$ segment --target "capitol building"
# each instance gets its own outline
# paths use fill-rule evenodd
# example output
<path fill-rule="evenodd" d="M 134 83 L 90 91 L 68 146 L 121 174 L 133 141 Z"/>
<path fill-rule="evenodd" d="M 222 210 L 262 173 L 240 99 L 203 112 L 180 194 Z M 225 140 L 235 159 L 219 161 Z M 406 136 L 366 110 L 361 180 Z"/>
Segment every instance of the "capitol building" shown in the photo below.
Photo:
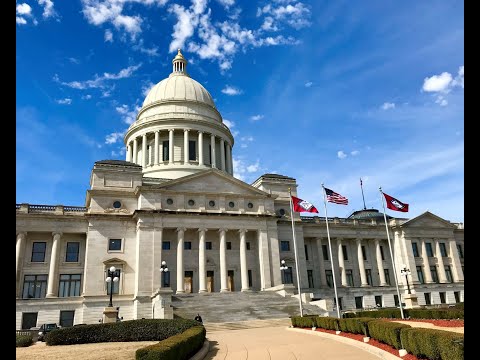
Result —
<path fill-rule="evenodd" d="M 325 218 L 301 216 L 290 211 L 290 194 L 297 196 L 297 181 L 288 175 L 264 174 L 249 185 L 233 176 L 232 151 L 235 141 L 208 91 L 187 73 L 187 61 L 179 50 L 172 62 L 173 72 L 150 90 L 136 118 L 125 134 L 126 160 L 101 160 L 94 163 L 90 176 L 90 186 L 86 193 L 85 206 L 16 204 L 16 329 L 25 329 L 51 322 L 65 326 L 101 322 L 112 292 L 114 306 L 120 308 L 119 316 L 126 320 L 146 318 L 172 318 L 174 314 L 170 298 L 178 294 L 253 292 L 272 292 L 284 297 L 295 296 L 298 288 L 292 229 L 292 215 L 294 220 L 302 303 L 317 306 L 320 314 L 333 314 L 333 276 L 335 276 L 341 310 L 398 306 L 408 289 L 417 296 L 418 306 L 443 306 L 464 301 L 464 229 L 462 223 L 453 223 L 428 211 L 412 219 L 387 217 L 397 272 L 404 266 L 411 271 L 407 276 L 393 271 L 383 214 L 374 208 L 357 211 L 346 218 L 328 218 L 333 257 L 329 253 Z M 106 279 L 112 266 L 117 281 L 108 284 Z M 394 278 L 398 279 L 402 299 L 398 299 Z M 283 259 L 287 268 L 279 269 Z"/>

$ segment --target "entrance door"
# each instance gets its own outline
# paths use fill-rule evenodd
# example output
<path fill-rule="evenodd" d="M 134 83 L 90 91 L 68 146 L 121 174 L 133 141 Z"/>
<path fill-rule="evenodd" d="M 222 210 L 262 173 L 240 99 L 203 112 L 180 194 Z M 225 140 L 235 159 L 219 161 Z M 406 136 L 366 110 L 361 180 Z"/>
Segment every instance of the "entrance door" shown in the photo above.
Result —
<path fill-rule="evenodd" d="M 207 282 L 206 286 L 207 288 L 207 292 L 214 292 L 214 271 L 207 271 Z"/>
<path fill-rule="evenodd" d="M 34 313 L 23 313 L 22 316 L 22 330 L 27 330 L 33 327 L 36 327 L 37 325 L 37 317 L 38 313 L 36 312 Z"/>
<path fill-rule="evenodd" d="M 227 282 L 228 290 L 233 292 L 234 291 L 234 271 L 232 270 L 228 270 L 228 277 Z"/>
<path fill-rule="evenodd" d="M 192 293 L 193 275 L 193 271 L 185 271 L 184 282 L 184 289 L 185 293 Z"/>

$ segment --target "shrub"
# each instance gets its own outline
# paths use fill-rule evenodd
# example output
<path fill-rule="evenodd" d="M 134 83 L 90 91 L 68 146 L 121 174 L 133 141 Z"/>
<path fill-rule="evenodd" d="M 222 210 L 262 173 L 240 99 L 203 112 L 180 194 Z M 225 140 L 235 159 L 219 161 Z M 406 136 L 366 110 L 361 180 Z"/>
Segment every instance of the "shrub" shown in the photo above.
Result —
<path fill-rule="evenodd" d="M 340 319 L 332 317 L 317 317 L 316 320 L 316 325 L 317 327 L 329 330 L 338 330 L 340 329 L 339 325 L 339 321 Z"/>
<path fill-rule="evenodd" d="M 31 335 L 16 335 L 16 347 L 27 347 L 33 344 L 33 339 Z"/>
<path fill-rule="evenodd" d="M 297 316 L 291 318 L 292 326 L 297 327 L 305 328 L 308 327 L 310 328 L 316 326 L 316 322 L 315 320 L 316 316 L 305 316 L 303 317 Z"/>
<path fill-rule="evenodd" d="M 454 308 L 452 309 L 403 309 L 405 318 L 418 319 L 464 319 L 464 309 L 459 309 Z M 381 309 L 383 310 L 369 311 L 362 311 L 344 314 L 344 318 L 366 317 L 371 318 L 394 318 L 401 319 L 401 314 L 399 309 Z"/>
<path fill-rule="evenodd" d="M 143 319 L 102 324 L 97 324 L 69 327 L 55 330 L 46 334 L 45 339 L 47 345 L 63 345 L 104 342 L 154 341 L 160 341 L 183 332 L 191 327 L 198 326 L 198 322 L 190 319 L 175 319 L 171 320 L 165 319 Z"/>
<path fill-rule="evenodd" d="M 421 328 L 411 328 L 409 329 L 402 329 L 400 335 L 403 346 L 408 352 L 418 357 L 427 358 L 431 360 L 464 360 L 464 335 L 447 331 Z"/>
<path fill-rule="evenodd" d="M 156 344 L 139 349 L 136 351 L 135 358 L 137 360 L 182 360 L 188 359 L 192 356 L 202 347 L 205 340 L 206 332 L 204 326 L 196 326 L 186 330 L 182 333 L 171 337 Z"/>
<path fill-rule="evenodd" d="M 392 346 L 399 350 L 402 347 L 400 335 L 400 331 L 405 328 L 410 328 L 409 325 L 402 324 L 394 322 L 390 322 L 378 320 L 368 322 L 368 330 L 371 337 L 377 340 Z"/>

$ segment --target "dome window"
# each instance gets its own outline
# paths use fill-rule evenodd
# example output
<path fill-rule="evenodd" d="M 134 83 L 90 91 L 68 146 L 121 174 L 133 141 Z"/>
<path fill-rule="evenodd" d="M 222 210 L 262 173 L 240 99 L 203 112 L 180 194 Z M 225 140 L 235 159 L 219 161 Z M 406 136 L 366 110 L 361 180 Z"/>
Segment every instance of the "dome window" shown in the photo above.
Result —
<path fill-rule="evenodd" d="M 191 199 L 189 200 L 188 201 L 188 205 L 190 206 L 194 206 L 195 205 L 195 201 Z"/>
<path fill-rule="evenodd" d="M 230 201 L 228 205 L 229 205 L 230 208 L 234 208 L 235 207 L 235 203 L 232 201 Z"/>
<path fill-rule="evenodd" d="M 113 208 L 117 209 L 121 208 L 122 204 L 121 202 L 117 200 L 118 201 L 114 201 L 113 204 Z"/>
<path fill-rule="evenodd" d="M 166 202 L 168 205 L 172 205 L 173 204 L 173 200 L 170 198 L 169 197 L 166 201 Z"/>
<path fill-rule="evenodd" d="M 215 201 L 211 200 L 209 202 L 209 206 L 211 207 L 215 207 Z"/>
<path fill-rule="evenodd" d="M 251 209 L 253 208 L 253 203 L 249 202 L 247 205 L 248 208 Z"/>

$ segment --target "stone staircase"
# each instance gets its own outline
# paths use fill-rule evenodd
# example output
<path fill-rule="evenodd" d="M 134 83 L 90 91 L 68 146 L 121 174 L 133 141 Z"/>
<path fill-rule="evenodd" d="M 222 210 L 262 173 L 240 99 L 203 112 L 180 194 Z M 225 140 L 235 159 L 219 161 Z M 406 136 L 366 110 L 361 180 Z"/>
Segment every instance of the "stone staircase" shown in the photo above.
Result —
<path fill-rule="evenodd" d="M 254 320 L 287 319 L 292 316 L 296 316 L 300 315 L 298 299 L 291 296 L 284 297 L 273 292 L 268 291 L 256 292 L 198 293 L 173 295 L 171 304 L 173 308 L 174 317 L 193 319 L 199 312 L 205 324 L 218 323 L 235 323 Z M 311 314 L 320 314 L 319 307 L 303 303 L 303 309 L 304 315 Z"/>
<path fill-rule="evenodd" d="M 243 321 L 236 322 L 214 323 L 204 323 L 204 326 L 208 333 L 219 331 L 230 330 L 237 330 L 257 328 L 272 327 L 287 327 L 291 325 L 291 321 L 290 318 L 285 318 L 283 319 L 255 320 Z"/>

